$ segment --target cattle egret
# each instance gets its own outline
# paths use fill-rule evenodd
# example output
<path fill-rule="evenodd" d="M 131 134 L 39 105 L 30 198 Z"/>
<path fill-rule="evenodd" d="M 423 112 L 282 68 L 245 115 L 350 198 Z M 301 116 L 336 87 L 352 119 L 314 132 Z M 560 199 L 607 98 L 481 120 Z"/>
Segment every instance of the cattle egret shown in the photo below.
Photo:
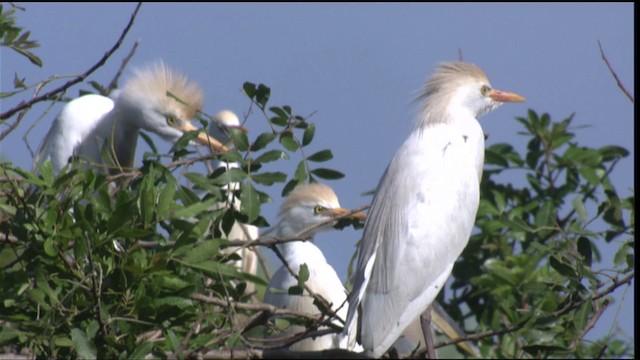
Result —
<path fill-rule="evenodd" d="M 209 134 L 223 143 L 229 142 L 228 128 L 236 128 L 243 129 L 236 114 L 228 110 L 223 110 L 215 115 L 209 126 Z M 254 249 L 245 247 L 234 251 L 241 259 L 234 264 L 242 271 L 256 276 L 257 271 L 258 257 Z M 233 225 L 226 238 L 230 240 L 242 240 L 249 241 L 257 239 L 259 235 L 259 229 L 255 226 L 241 223 L 236 221 Z M 239 211 L 241 204 L 238 195 L 232 194 L 240 188 L 240 183 L 232 183 L 223 187 L 228 191 L 228 199 L 226 203 L 219 204 L 216 208 L 222 208 L 233 205 Z M 216 160 L 212 164 L 214 169 L 221 168 L 231 169 L 240 167 L 238 163 L 232 163 Z M 255 290 L 254 284 L 249 282 L 245 291 L 250 294 Z"/>
<path fill-rule="evenodd" d="M 460 62 L 441 64 L 424 86 L 416 100 L 420 102 L 415 124 L 409 136 L 392 159 L 381 179 L 368 214 L 359 251 L 353 290 L 349 296 L 350 309 L 344 331 L 353 335 L 357 324 L 357 338 L 369 356 L 380 357 L 386 352 L 406 328 L 428 308 L 444 285 L 452 270 L 454 263 L 466 245 L 471 233 L 479 203 L 479 187 L 484 161 L 484 134 L 477 118 L 493 110 L 504 102 L 522 102 L 525 98 L 516 94 L 493 89 L 483 71 L 474 65 Z"/>
<path fill-rule="evenodd" d="M 349 213 L 347 209 L 341 208 L 336 195 L 330 187 L 322 184 L 314 183 L 297 187 L 288 197 L 281 207 L 279 215 L 280 219 L 277 225 L 267 235 L 279 238 L 289 237 L 298 235 L 302 238 L 311 238 L 306 241 L 295 241 L 278 244 L 279 249 L 292 271 L 298 274 L 302 264 L 306 264 L 310 275 L 306 284 L 312 292 L 326 299 L 338 316 L 344 320 L 347 314 L 346 291 L 335 270 L 327 261 L 322 252 L 313 242 L 312 237 L 317 232 L 331 229 L 334 224 L 330 222 L 322 227 L 316 227 L 303 234 L 308 228 Z M 284 264 L 274 274 L 265 292 L 264 302 L 275 306 L 313 315 L 322 313 L 314 303 L 313 298 L 305 289 L 303 295 L 289 295 L 286 290 L 299 283 Z M 314 338 L 307 338 L 292 345 L 288 348 L 293 351 L 315 351 L 334 348 L 346 348 L 346 338 L 339 333 L 334 333 Z M 304 326 L 291 326 L 287 331 L 288 335 L 304 331 Z M 364 220 L 364 213 L 354 213 L 354 217 Z M 341 322 L 334 320 L 335 325 L 342 326 Z"/>
<path fill-rule="evenodd" d="M 134 76 L 113 99 L 104 96 L 92 94 L 79 97 L 66 104 L 46 135 L 35 159 L 36 164 L 49 159 L 56 174 L 62 169 L 73 155 L 87 158 L 96 163 L 101 163 L 101 149 L 106 145 L 109 152 L 119 168 L 133 167 L 139 130 L 146 130 L 157 134 L 167 141 L 174 141 L 181 137 L 185 132 L 198 130 L 190 122 L 203 105 L 203 93 L 196 83 L 189 82 L 184 75 L 176 73 L 160 62 L 154 66 L 136 71 Z M 201 132 L 195 140 L 199 144 L 210 146 L 217 151 L 225 152 L 227 148 L 217 140 Z M 167 96 L 168 91 L 176 98 Z"/>

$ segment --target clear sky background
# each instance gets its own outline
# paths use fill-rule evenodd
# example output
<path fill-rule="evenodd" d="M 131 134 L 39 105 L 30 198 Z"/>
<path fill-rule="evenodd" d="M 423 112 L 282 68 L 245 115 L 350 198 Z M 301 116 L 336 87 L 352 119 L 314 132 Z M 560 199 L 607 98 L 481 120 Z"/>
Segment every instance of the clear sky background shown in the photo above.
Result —
<path fill-rule="evenodd" d="M 290 105 L 295 113 L 305 116 L 314 113 L 310 120 L 317 125 L 315 140 L 307 154 L 330 147 L 335 159 L 323 164 L 347 174 L 343 179 L 326 182 L 336 190 L 343 207 L 356 208 L 371 201 L 362 193 L 374 189 L 388 162 L 408 134 L 413 118 L 411 98 L 440 61 L 457 60 L 461 49 L 464 59 L 483 67 L 494 87 L 526 96 L 525 104 L 507 104 L 480 120 L 488 135 L 487 145 L 508 142 L 523 150 L 527 140 L 516 133 L 523 130 L 514 117 L 525 116 L 528 108 L 549 113 L 556 122 L 575 112 L 574 127 L 587 126 L 575 130 L 579 144 L 594 147 L 617 144 L 630 150 L 632 155 L 619 164 L 612 178 L 622 197 L 634 190 L 634 107 L 621 92 L 600 57 L 597 41 L 601 42 L 612 65 L 628 89 L 634 90 L 634 3 L 526 4 L 144 4 L 132 29 L 120 51 L 91 78 L 106 85 L 135 41 L 141 42 L 128 70 L 160 59 L 199 82 L 205 92 L 205 112 L 212 115 L 225 108 L 244 115 L 250 104 L 241 91 L 243 82 L 263 83 L 272 88 L 271 105 Z M 26 59 L 3 47 L 0 58 L 2 91 L 11 91 L 15 72 L 31 85 L 52 75 L 80 74 L 97 62 L 114 43 L 129 20 L 135 4 L 24 3 L 27 12 L 18 12 L 18 25 L 29 30 L 41 46 L 34 52 L 44 60 L 44 68 L 33 67 Z M 44 107 L 33 109 L 17 130 L 0 143 L 0 157 L 30 169 L 32 158 L 22 136 L 36 123 L 25 139 L 35 151 L 62 104 L 58 104 L 38 122 Z M 633 338 L 634 288 L 615 292 L 616 303 L 608 308 L 587 339 L 598 339 L 617 326 Z M 348 230 L 317 235 L 316 242 L 344 281 L 355 243 L 362 233 Z M 263 217 L 275 225 L 282 183 L 269 191 L 275 202 L 263 206 Z M 246 124 L 253 137 L 268 130 L 265 120 L 253 115 Z M 5 111 L 24 97 L 2 100 L 1 111 Z M 605 250 L 603 268 L 612 263 L 613 251 Z M 300 158 L 292 158 L 288 173 L 292 173 Z M 76 95 L 85 85 L 72 89 L 67 95 Z M 139 145 L 138 165 L 145 148 Z M 127 71 L 119 84 L 129 78 Z M 156 145 L 165 144 L 157 137 Z"/>

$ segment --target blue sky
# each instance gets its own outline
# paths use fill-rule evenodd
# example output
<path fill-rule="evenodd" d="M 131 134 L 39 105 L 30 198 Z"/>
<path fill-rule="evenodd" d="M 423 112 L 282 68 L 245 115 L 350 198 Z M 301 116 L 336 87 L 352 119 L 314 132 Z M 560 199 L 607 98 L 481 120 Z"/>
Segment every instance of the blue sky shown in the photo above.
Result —
<path fill-rule="evenodd" d="M 92 79 L 107 84 L 136 40 L 141 44 L 128 69 L 161 59 L 198 82 L 205 92 L 205 112 L 212 115 L 225 108 L 242 115 L 248 108 L 248 100 L 241 92 L 243 82 L 263 83 L 272 88 L 271 105 L 290 105 L 296 114 L 309 115 L 318 128 L 310 152 L 330 148 L 335 159 L 325 165 L 347 174 L 342 180 L 326 182 L 335 189 L 344 207 L 357 208 L 371 200 L 361 194 L 375 187 L 388 162 L 408 134 L 413 118 L 411 98 L 439 61 L 457 60 L 460 49 L 465 60 L 476 63 L 486 71 L 494 87 L 519 93 L 528 99 L 525 104 L 507 104 L 480 120 L 488 135 L 487 145 L 508 142 L 523 150 L 527 141 L 516 133 L 522 129 L 514 117 L 525 116 L 528 108 L 547 113 L 556 121 L 575 113 L 574 126 L 587 126 L 576 130 L 578 143 L 594 147 L 615 144 L 629 149 L 632 155 L 620 164 L 612 176 L 621 196 L 627 196 L 634 188 L 634 107 L 618 89 L 600 56 L 597 41 L 601 41 L 610 61 L 628 89 L 634 89 L 634 3 L 530 4 L 234 4 L 144 4 L 131 31 L 120 51 Z M 31 84 L 54 75 L 78 74 L 93 65 L 113 44 L 128 21 L 136 4 L 22 4 L 27 12 L 18 12 L 18 25 L 31 31 L 42 46 L 35 50 L 46 66 L 37 68 L 4 47 L 0 58 L 2 91 L 11 91 L 14 72 Z M 19 128 L 0 144 L 1 157 L 27 169 L 33 161 L 23 138 L 36 149 L 62 104 L 57 104 L 48 114 L 42 105 L 31 111 Z M 599 338 L 618 325 L 633 337 L 634 290 L 630 288 L 622 302 L 623 288 L 615 293 L 616 303 L 609 307 L 587 339 Z M 344 280 L 347 265 L 360 233 L 348 230 L 317 235 L 316 241 Z M 263 205 L 263 216 L 275 225 L 281 185 L 269 191 L 276 203 Z M 269 130 L 264 120 L 253 115 L 246 124 L 252 135 Z M 2 100 L 2 111 L 6 111 L 21 98 Z M 294 158 L 286 172 L 291 173 L 299 160 Z M 610 251 L 604 251 L 605 261 L 612 261 Z M 70 91 L 69 95 L 77 95 L 81 86 Z M 137 158 L 139 163 L 145 148 L 140 148 Z"/>

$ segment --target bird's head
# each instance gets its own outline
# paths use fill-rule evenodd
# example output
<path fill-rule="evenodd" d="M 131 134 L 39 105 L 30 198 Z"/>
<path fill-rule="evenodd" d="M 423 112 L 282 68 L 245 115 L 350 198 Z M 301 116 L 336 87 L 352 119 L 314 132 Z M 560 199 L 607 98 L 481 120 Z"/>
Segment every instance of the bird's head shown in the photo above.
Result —
<path fill-rule="evenodd" d="M 312 226 L 329 221 L 326 225 L 314 229 L 305 235 L 312 236 L 317 232 L 330 229 L 334 224 L 333 220 L 337 220 L 339 217 L 350 213 L 350 210 L 340 207 L 338 199 L 334 191 L 327 185 L 316 183 L 297 186 L 287 198 L 282 205 L 279 213 L 280 221 L 278 226 L 282 235 L 284 228 L 286 233 L 296 234 Z M 361 219 L 365 219 L 366 215 L 362 213 L 355 213 L 351 216 Z"/>
<path fill-rule="evenodd" d="M 186 132 L 199 130 L 191 122 L 202 108 L 204 100 L 203 92 L 196 83 L 190 81 L 182 74 L 174 72 L 163 63 L 159 62 L 150 67 L 136 70 L 133 78 L 126 84 L 116 100 L 122 116 L 128 122 L 135 122 L 135 127 L 155 133 L 167 141 L 176 141 Z M 202 145 L 208 146 L 217 152 L 224 152 L 228 150 L 221 142 L 202 131 L 194 141 Z"/>
<path fill-rule="evenodd" d="M 209 125 L 209 134 L 223 143 L 228 143 L 230 139 L 228 132 L 231 129 L 237 129 L 242 131 L 246 133 L 247 132 L 246 128 L 245 128 L 240 125 L 240 121 L 237 115 L 233 112 L 229 110 L 223 110 L 213 116 L 212 120 Z"/>
<path fill-rule="evenodd" d="M 432 76 L 428 79 L 416 100 L 423 100 L 423 107 L 424 115 L 433 121 L 447 121 L 449 114 L 460 110 L 469 112 L 476 118 L 493 110 L 505 102 L 524 102 L 525 98 L 517 94 L 492 88 L 486 74 L 474 64 L 461 62 L 447 62 L 439 65 Z"/>

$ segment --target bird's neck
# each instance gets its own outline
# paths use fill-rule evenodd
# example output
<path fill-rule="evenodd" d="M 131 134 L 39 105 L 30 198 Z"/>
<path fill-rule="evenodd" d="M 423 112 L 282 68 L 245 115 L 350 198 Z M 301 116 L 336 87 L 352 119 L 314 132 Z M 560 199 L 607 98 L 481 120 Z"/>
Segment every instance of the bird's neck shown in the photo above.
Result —
<path fill-rule="evenodd" d="M 286 261 L 292 266 L 296 266 L 303 263 L 327 262 L 321 250 L 314 244 L 312 239 L 304 241 L 292 241 L 277 245 Z"/>
<path fill-rule="evenodd" d="M 455 102 L 450 102 L 447 107 L 425 106 L 417 120 L 415 126 L 414 131 L 418 134 L 433 126 L 446 125 L 453 126 L 462 137 L 470 150 L 469 154 L 473 157 L 473 161 L 478 175 L 478 180 L 481 179 L 484 164 L 485 136 L 476 114 L 467 107 Z"/>
<path fill-rule="evenodd" d="M 127 126 L 129 119 L 122 118 L 122 113 L 114 109 L 106 115 L 104 120 L 99 125 L 98 133 L 103 134 L 109 134 L 106 139 L 110 154 L 114 154 L 116 165 L 122 168 L 129 168 L 133 167 L 135 158 L 135 152 L 137 145 L 139 131 L 136 127 Z"/>

